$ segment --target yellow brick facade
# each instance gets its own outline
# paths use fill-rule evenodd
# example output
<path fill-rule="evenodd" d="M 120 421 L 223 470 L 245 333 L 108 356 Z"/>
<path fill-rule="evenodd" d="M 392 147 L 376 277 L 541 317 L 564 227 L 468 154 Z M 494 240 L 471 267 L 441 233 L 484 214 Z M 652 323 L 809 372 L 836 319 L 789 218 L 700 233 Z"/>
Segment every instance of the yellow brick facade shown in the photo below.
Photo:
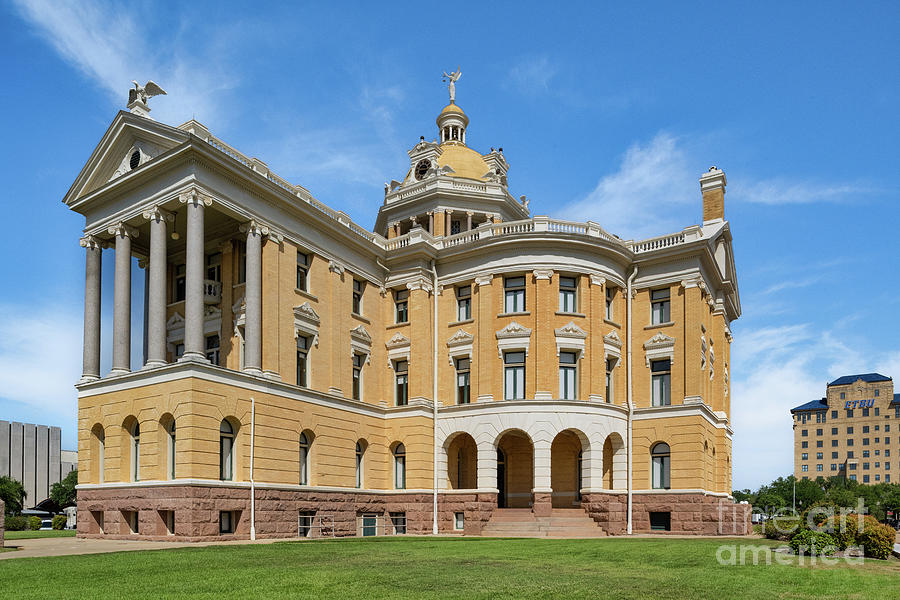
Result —
<path fill-rule="evenodd" d="M 160 531 L 183 518 L 190 538 L 208 536 L 212 512 L 160 507 L 152 518 L 116 490 L 146 490 L 146 500 L 179 507 L 199 489 L 213 489 L 221 513 L 247 513 L 241 499 L 251 481 L 302 514 L 326 512 L 336 493 L 362 517 L 377 498 L 396 498 L 386 512 L 410 518 L 411 528 L 444 527 L 452 508 L 433 510 L 428 498 L 446 508 L 453 497 L 467 498 L 466 518 L 487 519 L 493 507 L 533 507 L 535 512 L 581 506 L 612 531 L 626 526 L 622 511 L 598 505 L 626 503 L 630 532 L 632 495 L 672 494 L 678 503 L 729 497 L 731 485 L 730 324 L 740 313 L 728 223 L 721 220 L 651 240 L 623 242 L 596 225 L 535 217 L 505 189 L 508 164 L 500 151 L 479 155 L 459 141 L 421 142 L 410 151 L 410 174 L 387 187 L 373 234 L 252 162 L 220 154 L 210 133 L 193 121 L 175 129 L 122 113 L 114 129 L 139 139 L 147 126 L 184 143 L 192 159 L 148 162 L 140 186 L 119 189 L 114 181 L 101 192 L 135 208 L 125 224 L 135 230 L 132 252 L 142 258 L 152 254 L 153 232 L 142 216 L 148 197 L 173 215 L 165 272 L 165 361 L 98 378 L 87 367 L 79 389 L 79 454 L 84 510 L 93 520 L 88 533 L 103 532 L 110 505 L 119 507 L 118 532 L 131 517 Z M 181 359 L 198 338 L 184 318 L 192 298 L 179 295 L 193 281 L 184 223 L 196 214 L 185 196 L 205 202 L 203 348 L 210 361 Z M 82 174 L 65 202 L 87 215 L 86 238 L 110 245 L 105 218 L 89 210 L 95 177 Z M 223 421 L 234 431 L 233 474 L 223 475 Z M 188 190 L 158 198 L 159 177 L 182 177 Z M 701 179 L 705 196 L 725 193 L 712 171 Z M 466 165 L 487 165 L 492 169 L 479 179 L 449 159 L 458 154 Z M 460 360 L 468 361 L 468 404 L 462 398 Z M 259 268 L 258 330 L 254 295 L 249 270 Z M 250 244 L 261 244 L 259 267 L 251 266 Z M 287 532 L 290 526 L 272 523 L 268 536 Z M 460 299 L 468 298 L 470 314 L 461 316 Z M 302 345 L 306 380 L 298 380 Z M 131 138 L 105 144 L 125 148 Z M 243 516 L 237 532 L 249 531 Z M 174 422 L 174 454 L 169 446 Z"/>

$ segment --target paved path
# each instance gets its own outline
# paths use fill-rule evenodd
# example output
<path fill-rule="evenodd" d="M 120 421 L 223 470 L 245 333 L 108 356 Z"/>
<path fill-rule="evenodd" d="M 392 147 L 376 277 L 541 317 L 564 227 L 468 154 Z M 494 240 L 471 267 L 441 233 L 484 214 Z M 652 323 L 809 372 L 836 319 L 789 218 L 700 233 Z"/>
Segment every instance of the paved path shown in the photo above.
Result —
<path fill-rule="evenodd" d="M 252 542 L 247 540 L 200 542 L 165 542 L 130 540 L 82 539 L 70 537 L 44 538 L 13 540 L 6 540 L 4 548 L 19 548 L 14 551 L 0 552 L 0 560 L 22 558 L 75 555 L 144 550 L 152 550 L 219 545 L 262 544 L 291 540 L 285 539 L 265 539 Z"/>

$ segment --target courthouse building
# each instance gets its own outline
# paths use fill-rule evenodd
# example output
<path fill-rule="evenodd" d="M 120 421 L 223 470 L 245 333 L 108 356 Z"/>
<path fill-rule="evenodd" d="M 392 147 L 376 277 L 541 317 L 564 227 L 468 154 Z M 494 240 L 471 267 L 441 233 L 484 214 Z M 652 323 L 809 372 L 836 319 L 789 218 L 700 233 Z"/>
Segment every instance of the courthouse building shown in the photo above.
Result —
<path fill-rule="evenodd" d="M 794 474 L 797 479 L 811 479 L 839 476 L 865 484 L 897 482 L 900 463 L 898 452 L 900 443 L 900 394 L 894 394 L 892 378 L 876 373 L 841 376 L 827 385 L 826 397 L 806 403 L 791 409 L 794 435 Z"/>
<path fill-rule="evenodd" d="M 501 149 L 481 153 L 470 146 L 469 118 L 454 101 L 439 111 L 435 141 L 422 138 L 409 149 L 409 169 L 387 185 L 373 231 L 223 142 L 194 119 L 177 127 L 156 122 L 140 98 L 117 115 L 63 201 L 86 218 L 82 241 L 86 258 L 84 373 L 78 387 L 79 456 L 78 535 L 190 540 L 228 538 L 415 533 L 489 533 L 497 522 L 525 526 L 563 514 L 580 514 L 594 531 L 612 534 L 660 530 L 694 533 L 747 533 L 750 507 L 731 500 L 730 323 L 741 314 L 729 225 L 724 214 L 725 173 L 714 167 L 701 175 L 702 223 L 642 241 L 621 240 L 594 222 L 572 222 L 530 214 L 528 203 L 509 192 L 509 162 Z M 100 376 L 101 255 L 103 251 L 115 253 L 112 371 Z M 145 364 L 131 364 L 131 286 L 136 264 L 145 271 Z"/>

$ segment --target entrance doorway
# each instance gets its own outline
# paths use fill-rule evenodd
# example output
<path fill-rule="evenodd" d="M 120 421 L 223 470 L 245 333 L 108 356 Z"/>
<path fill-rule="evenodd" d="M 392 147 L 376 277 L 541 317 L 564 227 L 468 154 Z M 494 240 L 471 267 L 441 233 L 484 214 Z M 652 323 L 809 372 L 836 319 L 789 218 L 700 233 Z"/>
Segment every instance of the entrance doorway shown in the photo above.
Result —
<path fill-rule="evenodd" d="M 498 455 L 497 471 L 498 499 L 498 508 L 530 508 L 532 504 L 532 495 L 534 475 L 533 458 L 533 446 L 531 440 L 526 433 L 520 430 L 512 430 L 503 434 L 497 443 Z"/>
<path fill-rule="evenodd" d="M 502 450 L 498 448 L 497 451 L 497 476 L 498 498 L 498 508 L 506 508 L 507 504 L 506 499 L 506 491 L 505 480 L 506 476 L 505 461 L 505 456 Z"/>

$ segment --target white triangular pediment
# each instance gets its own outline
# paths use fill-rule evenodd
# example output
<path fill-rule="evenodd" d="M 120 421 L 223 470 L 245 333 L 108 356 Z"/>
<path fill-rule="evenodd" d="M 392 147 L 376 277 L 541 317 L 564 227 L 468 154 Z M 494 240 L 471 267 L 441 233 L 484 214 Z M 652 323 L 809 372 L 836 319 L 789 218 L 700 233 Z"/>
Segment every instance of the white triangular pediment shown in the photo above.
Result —
<path fill-rule="evenodd" d="M 675 339 L 666 335 L 661 332 L 659 332 L 643 344 L 644 349 L 648 350 L 656 348 L 669 347 L 674 345 Z"/>
<path fill-rule="evenodd" d="M 504 328 L 496 332 L 497 339 L 501 339 L 515 337 L 530 337 L 532 330 L 523 326 L 515 321 L 512 321 Z"/>
<path fill-rule="evenodd" d="M 350 334 L 352 339 L 362 342 L 366 344 L 371 344 L 371 337 L 367 330 L 365 329 L 363 325 L 360 325 L 355 328 L 351 329 Z"/>
<path fill-rule="evenodd" d="M 167 320 L 166 325 L 167 330 L 177 329 L 184 326 L 185 319 L 180 314 L 176 312 Z"/>
<path fill-rule="evenodd" d="M 448 347 L 453 347 L 463 345 L 468 345 L 472 344 L 474 340 L 474 336 L 472 334 L 468 333 L 461 329 L 459 329 L 455 334 L 448 339 L 447 344 Z"/>
<path fill-rule="evenodd" d="M 320 322 L 320 318 L 316 311 L 312 307 L 309 302 L 304 302 L 303 304 L 293 308 L 295 319 L 301 319 L 318 325 Z"/>
<path fill-rule="evenodd" d="M 584 339 L 588 336 L 585 331 L 572 321 L 571 320 L 568 324 L 560 328 L 555 329 L 555 335 L 558 337 L 563 337 Z"/>
<path fill-rule="evenodd" d="M 394 349 L 398 348 L 407 347 L 411 344 L 409 338 L 398 332 L 391 337 L 389 341 L 385 344 L 387 349 Z"/>
<path fill-rule="evenodd" d="M 189 134 L 174 127 L 150 119 L 121 111 L 116 116 L 63 199 L 66 205 L 71 206 L 81 197 L 130 172 L 131 156 L 136 149 L 140 154 L 138 168 L 144 163 L 189 140 Z"/>
<path fill-rule="evenodd" d="M 622 344 L 621 340 L 618 335 L 615 331 L 612 331 L 605 336 L 604 337 L 604 343 L 617 348 L 621 348 Z"/>

